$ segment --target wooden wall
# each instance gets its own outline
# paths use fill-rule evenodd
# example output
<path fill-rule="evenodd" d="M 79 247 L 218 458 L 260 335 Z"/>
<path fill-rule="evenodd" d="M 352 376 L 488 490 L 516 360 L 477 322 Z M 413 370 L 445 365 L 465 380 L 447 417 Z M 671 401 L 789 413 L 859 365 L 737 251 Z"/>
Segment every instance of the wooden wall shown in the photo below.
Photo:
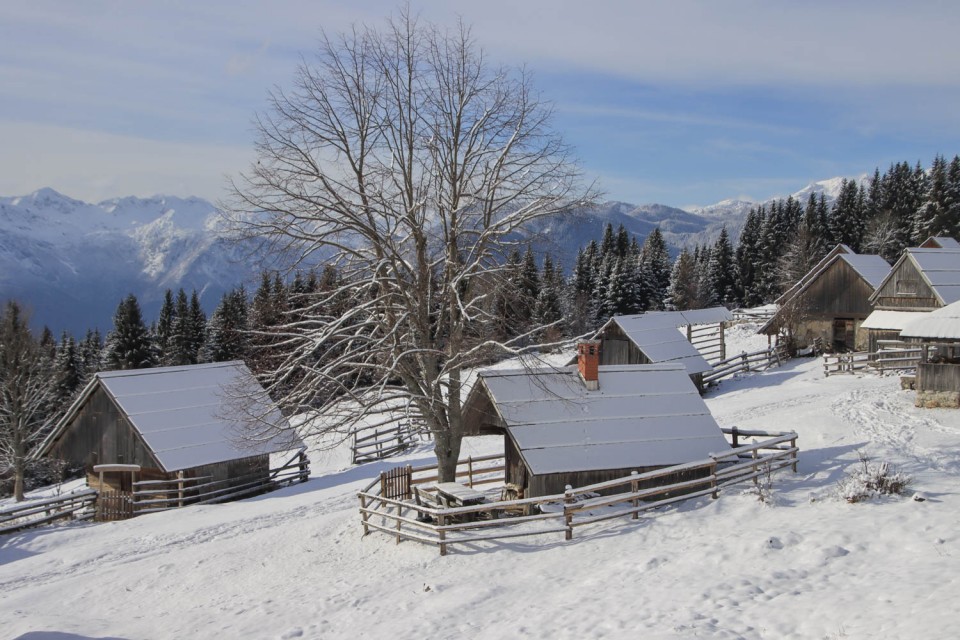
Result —
<path fill-rule="evenodd" d="M 838 258 L 830 267 L 815 280 L 802 295 L 807 317 L 814 319 L 831 319 L 840 317 L 855 319 L 865 319 L 873 310 L 868 301 L 874 290 L 848 263 Z"/>
<path fill-rule="evenodd" d="M 914 262 L 908 256 L 896 267 L 894 273 L 885 283 L 878 292 L 874 305 L 879 309 L 904 310 L 915 309 L 922 310 L 940 307 L 940 305 L 931 289 L 922 278 Z"/>
<path fill-rule="evenodd" d="M 91 474 L 93 465 L 110 463 L 137 464 L 148 474 L 153 470 L 160 473 L 160 465 L 151 451 L 104 389 L 98 385 L 51 449 L 50 457 L 64 460 L 72 464 L 85 466 Z"/>
<path fill-rule="evenodd" d="M 960 391 L 960 364 L 932 363 L 918 363 L 916 379 L 916 387 L 918 391 Z"/>
<path fill-rule="evenodd" d="M 531 475 L 525 493 L 525 497 L 532 497 L 557 494 L 562 494 L 567 484 L 573 487 L 582 487 L 596 483 L 627 477 L 634 471 L 641 473 L 657 470 L 669 465 L 636 467 L 608 470 L 599 470 L 546 474 L 537 476 Z M 659 478 L 641 482 L 638 488 L 642 489 L 671 484 L 703 477 L 710 475 L 705 468 L 675 473 Z M 624 489 L 620 487 L 600 493 L 621 493 Z"/>

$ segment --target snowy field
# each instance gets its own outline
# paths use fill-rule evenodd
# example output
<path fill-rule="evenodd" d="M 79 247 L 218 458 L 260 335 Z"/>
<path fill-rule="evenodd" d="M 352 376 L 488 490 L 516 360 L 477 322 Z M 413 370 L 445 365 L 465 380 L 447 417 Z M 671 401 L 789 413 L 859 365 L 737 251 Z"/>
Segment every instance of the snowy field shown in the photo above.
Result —
<path fill-rule="evenodd" d="M 721 426 L 798 431 L 801 450 L 799 473 L 782 472 L 773 478 L 772 499 L 761 503 L 749 485 L 730 487 L 719 500 L 699 499 L 640 517 L 577 530 L 575 540 L 566 543 L 559 534 L 480 546 L 457 545 L 443 558 L 436 549 L 375 534 L 362 539 L 355 492 L 382 470 L 401 463 L 425 464 L 433 460 L 428 447 L 386 462 L 350 467 L 344 449 L 313 455 L 313 478 L 307 483 L 250 500 L 143 516 L 125 522 L 67 525 L 0 537 L 0 638 L 389 638 L 393 640 L 459 638 L 956 638 L 960 592 L 960 411 L 914 409 L 912 392 L 901 391 L 897 376 L 823 376 L 820 359 L 797 359 L 778 369 L 725 382 L 707 394 L 707 402 Z M 876 461 L 888 461 L 914 477 L 907 496 L 850 505 L 837 496 L 837 482 L 858 466 L 860 451 Z M 499 438 L 478 438 L 465 441 L 463 456 L 499 451 Z M 921 502 L 909 499 L 918 490 L 928 499 Z"/>

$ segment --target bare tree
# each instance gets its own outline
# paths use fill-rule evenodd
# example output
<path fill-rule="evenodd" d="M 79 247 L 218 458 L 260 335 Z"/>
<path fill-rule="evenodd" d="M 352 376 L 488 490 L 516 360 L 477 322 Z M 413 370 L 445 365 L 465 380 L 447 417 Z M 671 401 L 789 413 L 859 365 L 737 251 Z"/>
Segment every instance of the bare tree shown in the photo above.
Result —
<path fill-rule="evenodd" d="M 289 412 L 315 406 L 321 417 L 311 423 L 316 429 L 344 434 L 355 423 L 393 420 L 397 412 L 414 411 L 433 434 L 441 479 L 453 480 L 464 430 L 461 393 L 465 370 L 489 359 L 492 353 L 518 353 L 543 326 L 512 342 L 495 340 L 493 294 L 499 283 L 505 248 L 529 222 L 587 203 L 588 190 L 582 188 L 568 149 L 550 126 L 551 108 L 537 97 L 527 73 L 489 66 L 464 25 L 446 31 L 402 15 L 379 30 L 361 26 L 336 37 L 323 36 L 316 58 L 299 66 L 293 90 L 272 92 L 270 111 L 258 117 L 257 163 L 235 183 L 225 210 L 245 236 L 266 239 L 271 249 L 291 252 L 296 263 L 324 258 L 338 267 L 339 284 L 314 296 L 306 310 L 279 328 L 283 358 L 263 382 L 274 401 Z"/>
<path fill-rule="evenodd" d="M 46 417 L 55 393 L 48 361 L 44 358 L 38 343 L 30 333 L 25 316 L 17 303 L 10 300 L 0 315 L 0 467 L 14 472 L 14 494 L 17 501 L 24 500 L 24 478 L 30 455 L 41 436 Z"/>

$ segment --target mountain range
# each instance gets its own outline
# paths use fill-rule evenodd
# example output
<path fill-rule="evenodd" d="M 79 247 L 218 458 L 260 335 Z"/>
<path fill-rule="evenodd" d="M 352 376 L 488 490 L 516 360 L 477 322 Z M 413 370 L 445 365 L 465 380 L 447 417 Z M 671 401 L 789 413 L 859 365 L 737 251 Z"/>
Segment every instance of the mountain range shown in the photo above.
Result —
<path fill-rule="evenodd" d="M 79 336 L 92 327 L 105 332 L 112 327 L 112 315 L 121 299 L 131 292 L 137 296 L 148 322 L 156 317 L 165 289 L 196 289 L 207 312 L 211 312 L 223 293 L 242 283 L 253 289 L 258 280 L 259 267 L 250 261 L 245 249 L 232 240 L 215 206 L 204 199 L 157 196 L 147 198 L 125 197 L 92 204 L 73 199 L 46 187 L 23 197 L 0 197 L 0 300 L 17 299 L 30 308 L 34 327 L 49 326 L 57 335 L 62 329 Z M 607 202 L 537 227 L 540 251 L 548 251 L 568 269 L 573 263 L 578 250 L 592 239 L 599 239 L 606 224 L 622 225 L 641 241 L 658 226 L 671 249 L 714 240 L 725 225 L 735 241 L 747 212 L 758 203 L 748 200 L 726 200 L 713 205 L 685 210 L 660 204 L 636 205 L 620 202 Z M 794 195 L 805 200 L 809 192 L 824 192 L 830 199 L 836 196 L 841 178 L 812 183 Z"/>

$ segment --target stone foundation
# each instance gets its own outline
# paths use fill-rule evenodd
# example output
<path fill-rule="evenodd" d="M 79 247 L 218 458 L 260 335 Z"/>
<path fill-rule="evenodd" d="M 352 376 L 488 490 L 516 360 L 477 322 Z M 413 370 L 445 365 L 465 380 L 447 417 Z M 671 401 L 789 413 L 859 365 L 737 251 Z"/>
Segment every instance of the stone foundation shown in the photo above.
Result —
<path fill-rule="evenodd" d="M 925 408 L 960 408 L 960 391 L 917 391 L 915 402 L 915 406 Z"/>

